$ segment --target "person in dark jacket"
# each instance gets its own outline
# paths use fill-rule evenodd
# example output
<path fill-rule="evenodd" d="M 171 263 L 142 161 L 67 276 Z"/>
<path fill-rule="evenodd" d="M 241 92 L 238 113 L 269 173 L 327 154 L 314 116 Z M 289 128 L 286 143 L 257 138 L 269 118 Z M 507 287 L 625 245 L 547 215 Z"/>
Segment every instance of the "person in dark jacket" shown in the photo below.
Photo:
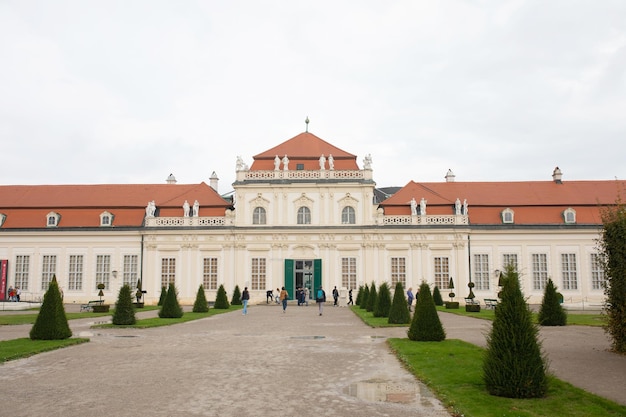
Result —
<path fill-rule="evenodd" d="M 334 306 L 338 306 L 338 301 L 339 293 L 336 286 L 335 286 L 332 292 L 333 297 L 334 301 L 333 307 Z"/>
<path fill-rule="evenodd" d="M 242 293 L 241 298 L 243 305 L 243 315 L 247 315 L 247 309 L 250 296 L 249 297 L 249 292 L 247 287 L 245 287 L 243 292 Z"/>

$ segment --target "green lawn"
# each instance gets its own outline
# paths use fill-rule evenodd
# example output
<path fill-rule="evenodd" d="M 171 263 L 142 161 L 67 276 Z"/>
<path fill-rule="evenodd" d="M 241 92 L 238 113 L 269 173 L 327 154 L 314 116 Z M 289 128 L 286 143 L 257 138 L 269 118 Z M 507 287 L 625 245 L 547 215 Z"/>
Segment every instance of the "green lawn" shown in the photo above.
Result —
<path fill-rule="evenodd" d="M 61 340 L 32 340 L 28 338 L 21 338 L 5 341 L 0 341 L 0 362 L 4 362 L 8 361 L 32 356 L 36 354 L 66 347 L 87 342 L 89 341 L 89 339 L 83 338 L 72 338 Z"/>
<path fill-rule="evenodd" d="M 448 340 L 441 342 L 415 342 L 408 339 L 390 339 L 387 341 L 398 357 L 417 378 L 426 383 L 439 399 L 457 416 L 474 416 L 489 417 L 494 416 L 545 417 L 560 416 L 576 417 L 603 416 L 626 416 L 626 408 L 615 403 L 584 391 L 554 377 L 549 377 L 549 389 L 546 397 L 538 399 L 514 399 L 491 396 L 486 390 L 482 377 L 482 363 L 484 349 L 459 340 Z"/>
<path fill-rule="evenodd" d="M 16 314 L 0 314 L 0 325 L 11 325 L 34 324 L 39 311 L 38 309 L 31 312 L 32 313 Z M 65 313 L 68 320 L 87 318 L 108 316 L 112 316 L 114 310 L 109 311 L 111 312 L 103 313 L 84 312 L 76 313 Z M 157 306 L 148 306 L 136 310 L 136 312 L 155 310 L 161 308 Z"/>
<path fill-rule="evenodd" d="M 161 318 L 157 317 L 137 320 L 136 324 L 132 325 L 128 325 L 100 324 L 92 326 L 94 328 L 146 328 L 166 326 L 191 321 L 216 315 L 230 312 L 242 309 L 242 306 L 237 305 L 233 306 L 231 305 L 229 309 L 219 309 L 211 308 L 208 312 L 204 313 L 185 312 L 181 318 Z"/>

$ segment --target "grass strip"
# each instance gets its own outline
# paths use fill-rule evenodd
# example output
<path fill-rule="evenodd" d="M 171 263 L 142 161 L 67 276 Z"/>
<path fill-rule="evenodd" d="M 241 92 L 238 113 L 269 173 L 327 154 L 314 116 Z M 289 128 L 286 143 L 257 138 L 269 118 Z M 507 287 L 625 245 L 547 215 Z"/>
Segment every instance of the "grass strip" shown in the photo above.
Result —
<path fill-rule="evenodd" d="M 243 306 L 232 306 L 228 309 L 211 309 L 207 312 L 202 313 L 188 312 L 184 312 L 183 316 L 179 318 L 161 318 L 157 317 L 144 319 L 138 319 L 134 325 L 115 325 L 111 323 L 93 325 L 92 328 L 148 328 L 166 326 L 187 322 L 213 316 L 219 314 L 240 310 Z"/>
<path fill-rule="evenodd" d="M 60 340 L 32 340 L 29 338 L 20 338 L 4 341 L 0 341 L 0 362 L 3 363 L 12 360 L 29 357 L 44 352 L 59 349 L 70 346 L 84 343 L 89 341 L 89 339 L 83 338 L 72 338 Z"/>
<path fill-rule="evenodd" d="M 408 339 L 388 339 L 388 343 L 401 361 L 418 379 L 425 383 L 454 415 L 467 417 L 476 416 L 484 417 L 507 416 L 532 417 L 565 416 L 573 417 L 606 416 L 626 416 L 626 407 L 587 392 L 554 377 L 549 377 L 549 389 L 546 398 L 530 399 L 515 399 L 493 396 L 488 393 L 482 378 L 482 366 L 485 350 L 469 343 L 458 340 L 448 340 L 441 342 L 415 342 Z"/>

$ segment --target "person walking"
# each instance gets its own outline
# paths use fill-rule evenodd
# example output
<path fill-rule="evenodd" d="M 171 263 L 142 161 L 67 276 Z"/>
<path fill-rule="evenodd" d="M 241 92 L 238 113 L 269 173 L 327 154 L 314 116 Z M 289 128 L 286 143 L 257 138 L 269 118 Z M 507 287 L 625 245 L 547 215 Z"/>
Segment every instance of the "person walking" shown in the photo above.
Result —
<path fill-rule="evenodd" d="M 332 292 L 333 297 L 334 301 L 333 307 L 334 306 L 338 306 L 338 301 L 339 293 L 336 286 L 335 286 Z"/>
<path fill-rule="evenodd" d="M 412 287 L 409 287 L 408 291 L 407 289 L 407 296 L 408 308 L 409 312 L 411 312 L 412 304 L 414 297 L 412 290 Z"/>
<path fill-rule="evenodd" d="M 349 294 L 349 300 L 347 304 L 348 305 L 354 305 L 353 300 L 352 289 L 349 289 L 348 296 Z"/>
<path fill-rule="evenodd" d="M 242 313 L 243 315 L 247 315 L 248 311 L 247 308 L 250 297 L 248 289 L 248 287 L 245 287 L 243 292 L 242 293 L 241 298 L 243 305 L 243 309 Z"/>
<path fill-rule="evenodd" d="M 289 296 L 287 291 L 286 291 L 284 286 L 283 286 L 280 292 L 279 298 L 282 303 L 283 314 L 284 313 L 286 312 L 288 297 Z"/>
<path fill-rule="evenodd" d="M 323 312 L 323 306 L 326 301 L 326 296 L 325 292 L 321 286 L 317 289 L 316 301 L 318 305 L 319 315 L 322 316 Z"/>

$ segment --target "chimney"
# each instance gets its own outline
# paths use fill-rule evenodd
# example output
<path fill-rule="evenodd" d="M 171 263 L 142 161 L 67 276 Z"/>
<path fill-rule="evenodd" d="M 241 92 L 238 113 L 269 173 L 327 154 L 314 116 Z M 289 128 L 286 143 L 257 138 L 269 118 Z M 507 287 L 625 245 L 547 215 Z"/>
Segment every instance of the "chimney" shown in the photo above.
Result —
<path fill-rule="evenodd" d="M 553 181 L 557 184 L 562 184 L 562 172 L 558 166 L 554 169 L 554 170 L 552 174 Z"/>
<path fill-rule="evenodd" d="M 213 171 L 212 175 L 211 175 L 209 184 L 211 188 L 213 188 L 217 193 L 218 191 L 218 183 L 219 179 L 217 176 L 215 171 Z"/>
<path fill-rule="evenodd" d="M 454 182 L 455 180 L 455 176 L 451 169 L 449 169 L 445 177 L 447 183 L 448 182 Z"/>
<path fill-rule="evenodd" d="M 171 172 L 170 174 L 166 180 L 166 183 L 169 184 L 176 184 L 177 182 L 177 181 L 173 174 Z"/>

